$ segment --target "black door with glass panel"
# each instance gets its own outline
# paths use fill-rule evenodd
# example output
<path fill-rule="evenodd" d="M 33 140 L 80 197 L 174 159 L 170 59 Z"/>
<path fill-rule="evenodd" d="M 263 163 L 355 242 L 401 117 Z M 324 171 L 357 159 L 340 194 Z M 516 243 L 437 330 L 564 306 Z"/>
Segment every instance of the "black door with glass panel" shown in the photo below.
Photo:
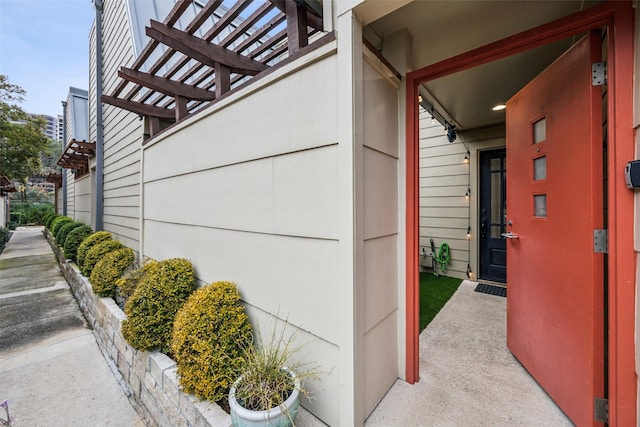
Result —
<path fill-rule="evenodd" d="M 506 283 L 506 240 L 501 234 L 506 232 L 506 149 L 499 149 L 479 152 L 480 160 L 480 194 L 479 203 L 480 209 L 479 214 L 480 228 L 479 251 L 479 278 L 502 283 Z"/>

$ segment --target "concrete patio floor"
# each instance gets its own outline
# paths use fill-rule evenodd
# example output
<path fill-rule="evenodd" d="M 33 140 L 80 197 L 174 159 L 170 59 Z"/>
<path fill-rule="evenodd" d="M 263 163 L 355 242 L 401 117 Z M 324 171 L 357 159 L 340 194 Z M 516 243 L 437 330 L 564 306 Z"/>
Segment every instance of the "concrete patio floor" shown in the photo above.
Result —
<path fill-rule="evenodd" d="M 411 385 L 399 379 L 366 421 L 366 427 L 383 426 L 572 426 L 571 422 L 506 348 L 506 298 L 474 292 L 476 282 L 464 281 L 451 299 L 420 336 L 420 382 Z"/>

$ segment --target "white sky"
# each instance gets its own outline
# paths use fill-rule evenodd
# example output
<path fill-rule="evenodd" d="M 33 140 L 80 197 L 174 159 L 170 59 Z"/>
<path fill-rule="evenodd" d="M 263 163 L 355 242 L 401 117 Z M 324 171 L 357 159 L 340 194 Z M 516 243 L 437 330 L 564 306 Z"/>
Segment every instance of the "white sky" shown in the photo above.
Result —
<path fill-rule="evenodd" d="M 61 101 L 65 100 L 70 86 L 88 90 L 89 66 L 89 32 L 95 17 L 95 10 L 91 0 L 0 0 L 0 74 L 7 75 L 10 83 L 19 85 L 27 91 L 24 102 L 19 105 L 27 112 L 56 116 L 62 113 Z"/>

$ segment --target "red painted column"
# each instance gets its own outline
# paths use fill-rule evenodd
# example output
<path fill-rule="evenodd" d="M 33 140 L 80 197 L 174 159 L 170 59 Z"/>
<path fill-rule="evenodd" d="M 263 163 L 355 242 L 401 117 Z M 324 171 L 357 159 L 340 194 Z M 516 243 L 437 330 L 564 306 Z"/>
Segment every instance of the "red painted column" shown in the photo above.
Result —
<path fill-rule="evenodd" d="M 633 192 L 626 188 L 623 171 L 627 162 L 635 158 L 633 134 L 633 20 L 634 12 L 630 1 L 608 3 L 614 10 L 614 18 L 610 28 L 608 73 L 613 81 L 613 91 L 609 98 L 609 117 L 613 118 L 609 128 L 609 207 L 610 211 L 609 236 L 609 388 L 610 426 L 629 426 L 638 425 L 636 408 L 637 400 L 637 376 L 635 372 L 635 341 L 634 337 L 635 323 L 635 255 L 633 238 L 634 216 Z"/>
<path fill-rule="evenodd" d="M 407 160 L 406 169 L 406 313 L 406 381 L 411 384 L 419 381 L 419 282 L 418 259 L 419 235 L 419 184 L 418 123 L 418 94 L 416 81 L 407 75 L 406 88 L 406 156 Z"/>

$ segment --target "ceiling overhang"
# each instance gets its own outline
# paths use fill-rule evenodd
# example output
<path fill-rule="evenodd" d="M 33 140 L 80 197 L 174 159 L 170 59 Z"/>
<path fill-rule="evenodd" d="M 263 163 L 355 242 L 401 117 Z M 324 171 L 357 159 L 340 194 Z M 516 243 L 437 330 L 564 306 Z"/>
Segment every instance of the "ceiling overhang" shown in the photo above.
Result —
<path fill-rule="evenodd" d="M 322 7 L 316 0 L 237 0 L 229 5 L 221 0 L 209 0 L 204 4 L 190 0 L 179 0 L 162 23 L 152 19 L 145 30 L 150 40 L 131 67 L 122 67 L 118 73 L 120 80 L 114 91 L 101 97 L 103 102 L 149 118 L 149 133 L 151 137 L 161 129 L 161 123 L 175 123 L 187 117 L 275 66 L 306 51 L 311 45 L 320 44 L 323 26 Z M 187 21 L 187 11 L 192 14 L 196 10 L 195 16 Z M 320 40 L 310 43 L 316 35 Z"/>

